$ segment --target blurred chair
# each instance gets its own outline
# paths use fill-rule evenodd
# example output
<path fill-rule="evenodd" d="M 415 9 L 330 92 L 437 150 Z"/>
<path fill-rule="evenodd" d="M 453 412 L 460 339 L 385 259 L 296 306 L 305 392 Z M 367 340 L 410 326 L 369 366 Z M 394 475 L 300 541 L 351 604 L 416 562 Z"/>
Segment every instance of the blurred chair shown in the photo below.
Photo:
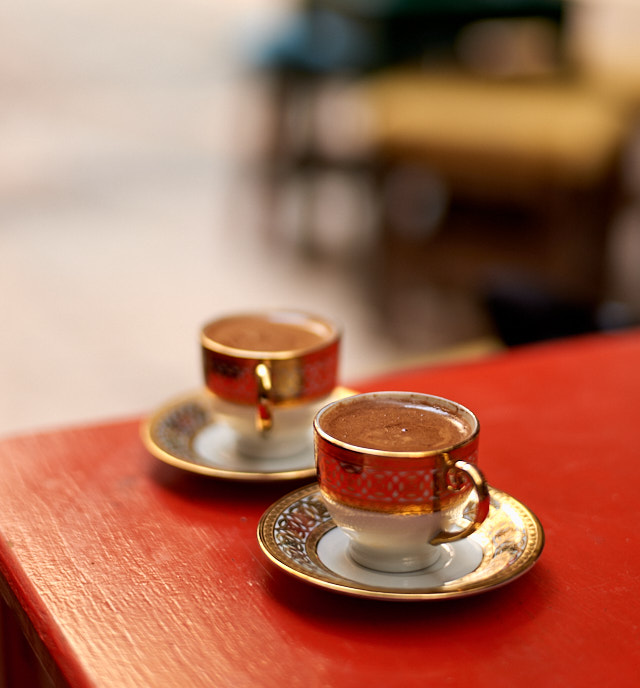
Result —
<path fill-rule="evenodd" d="M 565 14 L 565 3 L 557 0 L 307 0 L 297 4 L 279 33 L 257 49 L 258 58 L 255 63 L 260 72 L 272 81 L 272 127 L 268 157 L 268 164 L 273 199 L 277 199 L 284 180 L 293 176 L 303 178 L 331 168 L 360 170 L 367 167 L 368 160 L 359 147 L 327 148 L 322 138 L 316 135 L 315 119 L 321 94 L 336 81 L 358 82 L 392 67 L 452 64 L 465 65 L 474 51 L 473 42 L 482 41 L 482 34 L 468 29 L 485 20 L 522 19 L 529 25 L 532 18 L 545 23 L 545 30 L 552 35 L 553 51 L 562 45 L 557 36 L 561 35 Z M 308 245 L 314 243 L 304 227 L 301 231 Z M 486 41 L 480 53 L 488 54 Z"/>
<path fill-rule="evenodd" d="M 461 73 L 420 70 L 390 70 L 362 85 L 361 94 L 373 114 L 372 138 L 377 158 L 381 225 L 377 269 L 383 300 L 422 281 L 495 299 L 498 292 L 516 295 L 524 285 L 536 285 L 541 295 L 583 308 L 595 307 L 606 295 L 607 237 L 620 197 L 620 160 L 631 129 L 627 110 L 584 84 L 576 75 L 560 72 L 553 76 L 499 79 Z"/>

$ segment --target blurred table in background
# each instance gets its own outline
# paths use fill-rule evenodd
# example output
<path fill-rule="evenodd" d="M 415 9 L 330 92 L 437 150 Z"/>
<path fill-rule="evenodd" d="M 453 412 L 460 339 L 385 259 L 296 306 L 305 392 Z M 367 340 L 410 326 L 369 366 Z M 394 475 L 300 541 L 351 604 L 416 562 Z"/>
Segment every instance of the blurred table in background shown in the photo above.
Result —
<path fill-rule="evenodd" d="M 352 381 L 359 390 L 408 389 L 454 398 L 476 411 L 482 425 L 481 463 L 491 484 L 515 496 L 535 512 L 545 528 L 547 543 L 539 563 L 525 576 L 503 588 L 470 598 L 422 603 L 381 602 L 335 595 L 293 579 L 267 565 L 255 538 L 260 514 L 296 484 L 246 484 L 203 478 L 156 461 L 141 446 L 138 419 L 5 439 L 0 444 L 0 591 L 2 599 L 3 661 L 6 686 L 71 686 L 75 688 L 209 686 L 247 687 L 384 685 L 414 687 L 428 685 L 495 687 L 521 685 L 606 685 L 613 680 L 619 688 L 635 687 L 640 666 L 638 569 L 637 494 L 640 477 L 637 443 L 627 428 L 640 401 L 640 330 L 615 335 L 586 337 L 511 350 L 473 363 L 392 371 L 375 379 Z"/>
<path fill-rule="evenodd" d="M 378 249 L 382 299 L 394 298 L 394 293 L 418 281 L 483 295 L 529 283 L 558 300 L 595 307 L 607 298 L 609 240 L 614 220 L 623 203 L 622 158 L 633 132 L 632 120 L 625 106 L 604 96 L 574 76 L 517 80 L 484 79 L 454 72 L 392 70 L 362 84 L 363 100 L 371 105 L 373 154 L 379 167 L 381 231 Z"/>

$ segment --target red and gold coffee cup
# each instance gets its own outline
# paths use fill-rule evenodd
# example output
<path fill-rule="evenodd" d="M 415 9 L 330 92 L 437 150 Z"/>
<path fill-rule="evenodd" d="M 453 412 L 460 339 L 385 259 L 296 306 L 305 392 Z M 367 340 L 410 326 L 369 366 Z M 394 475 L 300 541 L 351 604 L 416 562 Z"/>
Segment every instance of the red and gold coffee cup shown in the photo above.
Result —
<path fill-rule="evenodd" d="M 239 445 L 243 453 L 256 456 L 298 452 L 304 437 L 309 435 L 313 415 L 332 393 L 337 385 L 341 331 L 337 325 L 326 318 L 295 310 L 268 310 L 223 316 L 204 325 L 201 331 L 201 342 L 205 383 L 213 395 L 215 408 L 239 433 Z"/>
<path fill-rule="evenodd" d="M 431 395 L 402 392 L 378 392 L 357 395 L 332 402 L 320 410 L 314 420 L 314 430 L 317 476 L 322 497 L 333 520 L 349 537 L 349 554 L 357 563 L 372 569 L 391 572 L 406 572 L 427 568 L 439 558 L 438 545 L 467 537 L 477 530 L 489 512 L 489 493 L 487 484 L 478 466 L 479 423 L 474 413 L 458 403 Z M 473 493 L 477 498 L 471 519 L 465 521 L 463 515 Z"/>

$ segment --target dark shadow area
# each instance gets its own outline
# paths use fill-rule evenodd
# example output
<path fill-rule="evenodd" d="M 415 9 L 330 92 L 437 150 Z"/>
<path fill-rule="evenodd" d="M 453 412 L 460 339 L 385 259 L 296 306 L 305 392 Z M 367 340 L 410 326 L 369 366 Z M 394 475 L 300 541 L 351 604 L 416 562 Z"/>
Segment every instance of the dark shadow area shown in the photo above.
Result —
<path fill-rule="evenodd" d="M 547 579 L 549 574 L 544 567 L 544 562 L 540 562 L 529 572 L 505 586 L 476 595 L 451 599 L 415 601 L 370 600 L 337 593 L 319 588 L 291 576 L 270 564 L 262 581 L 273 598 L 279 605 L 287 606 L 292 613 L 305 619 L 307 623 L 335 634 L 339 628 L 339 635 L 346 637 L 364 634 L 367 642 L 384 644 L 387 634 L 379 634 L 377 625 L 383 619 L 388 631 L 410 637 L 412 631 L 431 629 L 438 633 L 454 633 L 460 624 L 472 626 L 487 614 L 500 615 L 501 608 L 510 610 L 510 624 L 512 628 L 520 623 L 527 623 L 552 602 L 549 597 L 552 587 Z M 526 599 L 527 608 L 523 609 L 520 605 Z"/>
<path fill-rule="evenodd" d="M 246 505 L 248 509 L 266 509 L 270 504 L 286 494 L 312 482 L 310 479 L 283 481 L 251 481 L 227 480 L 190 473 L 156 460 L 150 468 L 149 474 L 154 483 L 165 493 L 168 499 L 177 501 L 176 508 L 179 509 L 179 503 L 186 500 L 193 504 L 200 504 L 206 507 L 212 505 L 220 508 L 226 505 L 236 507 L 241 503 Z"/>

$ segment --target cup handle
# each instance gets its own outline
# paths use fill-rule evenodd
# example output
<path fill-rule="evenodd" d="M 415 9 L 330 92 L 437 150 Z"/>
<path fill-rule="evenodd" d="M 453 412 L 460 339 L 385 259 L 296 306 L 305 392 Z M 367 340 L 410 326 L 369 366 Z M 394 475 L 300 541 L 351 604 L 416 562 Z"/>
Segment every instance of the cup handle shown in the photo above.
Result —
<path fill-rule="evenodd" d="M 256 417 L 256 429 L 263 434 L 272 428 L 273 422 L 269 394 L 272 388 L 272 381 L 270 368 L 266 363 L 262 362 L 255 367 L 255 375 L 258 389 Z"/>
<path fill-rule="evenodd" d="M 431 540 L 429 544 L 436 545 L 461 539 L 467 537 L 477 530 L 487 517 L 489 511 L 490 501 L 490 496 L 487 483 L 481 471 L 474 465 L 468 462 L 462 460 L 458 460 L 453 463 L 454 467 L 468 475 L 472 482 L 478 498 L 478 502 L 476 507 L 474 520 L 465 528 L 461 531 L 457 532 L 453 532 L 442 531 Z"/>

